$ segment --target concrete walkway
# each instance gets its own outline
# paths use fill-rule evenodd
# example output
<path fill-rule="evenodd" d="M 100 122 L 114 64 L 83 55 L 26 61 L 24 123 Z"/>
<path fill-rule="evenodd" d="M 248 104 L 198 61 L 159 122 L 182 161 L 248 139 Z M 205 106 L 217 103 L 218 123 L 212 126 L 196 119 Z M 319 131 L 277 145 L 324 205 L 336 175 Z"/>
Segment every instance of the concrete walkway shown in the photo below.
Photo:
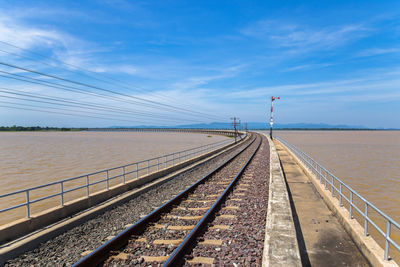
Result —
<path fill-rule="evenodd" d="M 279 143 L 275 141 L 275 146 L 281 161 L 283 170 L 288 186 L 289 195 L 292 206 L 292 210 L 298 239 L 300 254 L 303 266 L 370 266 L 347 233 L 342 227 L 336 218 L 329 209 L 307 176 L 283 147 Z"/>

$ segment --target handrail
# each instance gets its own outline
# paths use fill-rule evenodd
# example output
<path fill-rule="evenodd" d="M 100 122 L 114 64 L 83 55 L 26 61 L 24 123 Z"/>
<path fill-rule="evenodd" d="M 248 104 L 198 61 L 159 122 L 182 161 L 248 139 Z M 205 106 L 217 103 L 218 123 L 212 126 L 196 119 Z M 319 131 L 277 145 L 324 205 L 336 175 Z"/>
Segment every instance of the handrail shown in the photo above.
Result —
<path fill-rule="evenodd" d="M 25 194 L 25 202 L 20 203 L 1 209 L 0 214 L 21 207 L 26 206 L 26 218 L 31 218 L 31 204 L 58 196 L 60 196 L 60 205 L 64 207 L 64 194 L 70 192 L 85 188 L 86 188 L 86 198 L 96 192 L 90 192 L 91 187 L 100 183 L 106 183 L 106 190 L 109 190 L 109 181 L 122 177 L 122 183 L 117 184 L 125 184 L 127 181 L 139 178 L 142 176 L 147 175 L 152 171 L 158 171 L 175 165 L 183 161 L 193 158 L 198 155 L 211 151 L 234 142 L 233 140 L 225 140 L 197 147 L 163 155 L 161 156 L 119 166 L 90 173 L 37 186 L 3 194 L 0 195 L 0 200 L 14 195 Z M 35 199 L 31 199 L 31 193 L 37 190 L 58 184 L 60 189 L 57 192 L 51 191 L 45 196 L 41 196 Z M 82 179 L 81 185 L 72 188 L 64 189 L 65 183 Z M 106 177 L 100 180 L 90 181 L 91 176 L 101 174 Z M 111 171 L 115 172 L 119 171 L 121 173 L 111 176 L 110 175 Z M 135 165 L 135 169 L 127 171 L 126 169 Z M 135 177 L 128 179 L 128 175 L 133 174 Z"/>
<path fill-rule="evenodd" d="M 340 207 L 345 207 L 342 203 L 343 199 L 348 203 L 349 218 L 353 220 L 353 209 L 355 209 L 362 217 L 364 221 L 364 235 L 368 237 L 368 224 L 370 224 L 385 238 L 384 255 L 384 260 L 389 260 L 389 246 L 390 244 L 400 252 L 400 245 L 390 238 L 391 226 L 393 226 L 400 230 L 400 224 L 379 209 L 374 205 L 359 194 L 349 186 L 347 185 L 303 151 L 279 137 L 273 137 L 278 140 L 296 155 L 301 162 L 319 179 L 321 184 L 324 184 L 325 189 L 329 189 L 330 185 L 331 196 L 338 198 Z M 386 231 L 380 228 L 368 215 L 369 208 L 375 211 L 386 221 Z M 359 208 L 353 200 L 355 195 L 357 197 L 363 202 L 364 207 L 364 211 Z M 343 192 L 343 187 L 349 191 L 349 199 Z M 340 187 L 335 186 L 335 181 Z"/>

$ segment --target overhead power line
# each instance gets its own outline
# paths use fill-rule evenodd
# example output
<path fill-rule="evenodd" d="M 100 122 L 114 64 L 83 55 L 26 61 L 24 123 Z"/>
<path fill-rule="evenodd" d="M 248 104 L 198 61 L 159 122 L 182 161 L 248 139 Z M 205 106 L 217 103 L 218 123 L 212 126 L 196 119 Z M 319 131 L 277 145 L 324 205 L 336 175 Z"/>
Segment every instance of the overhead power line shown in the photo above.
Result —
<path fill-rule="evenodd" d="M 104 117 L 95 116 L 79 113 L 81 114 L 75 114 L 60 112 L 56 111 L 52 111 L 40 109 L 34 109 L 22 107 L 15 107 L 11 106 L 3 105 L 0 104 L 0 107 L 7 108 L 22 110 L 33 111 L 47 113 L 54 114 L 58 114 L 71 116 L 80 117 L 84 117 L 100 119 L 107 120 L 121 121 L 139 123 L 147 123 L 149 122 L 133 120 L 128 120 L 116 118 Z M 21 104 L 6 102 L 0 101 L 0 103 L 12 104 L 17 105 L 21 105 Z M 39 107 L 35 106 L 38 108 L 41 108 Z"/>
<path fill-rule="evenodd" d="M 0 43 L 16 48 L 22 51 L 36 55 L 42 58 L 58 62 L 63 65 L 71 67 L 76 70 L 80 70 L 84 72 L 82 73 L 64 68 L 63 69 L 67 71 L 88 77 L 95 80 L 108 83 L 112 83 L 116 85 L 121 86 L 127 89 L 132 89 L 132 87 L 137 90 L 151 95 L 160 98 L 177 101 L 177 100 L 168 96 L 158 93 L 158 95 L 151 92 L 142 87 L 135 85 L 134 86 L 125 82 L 109 77 L 102 75 L 107 79 L 113 81 L 112 82 L 89 75 L 85 71 L 91 73 L 97 76 L 101 75 L 97 72 L 77 66 L 58 59 L 41 54 L 25 48 L 23 48 L 5 41 L 0 41 Z M 27 59 L 49 66 L 54 67 L 59 67 L 42 61 L 37 60 L 33 58 L 14 53 L 0 49 L 1 52 Z"/>
<path fill-rule="evenodd" d="M 0 61 L 0 65 L 1 65 L 17 69 L 47 77 L 60 80 L 66 82 L 94 89 L 122 96 L 133 99 L 138 100 L 152 104 L 157 105 L 157 106 L 176 110 L 177 111 L 195 114 L 199 116 L 205 117 L 209 119 L 212 118 L 216 118 L 204 113 L 200 112 L 194 111 L 173 106 L 168 104 L 160 103 L 155 101 L 149 100 L 134 96 L 129 95 L 111 90 L 88 84 L 68 79 L 57 76 L 56 75 L 48 74 L 34 70 L 18 66 Z"/>
<path fill-rule="evenodd" d="M 29 99 L 25 98 L 18 97 L 6 96 L 0 95 L 0 98 L 6 98 L 20 100 L 38 103 L 51 104 L 51 105 L 64 106 L 72 107 L 84 110 L 79 112 L 81 112 L 97 114 L 102 115 L 113 115 L 118 117 L 113 118 L 113 120 L 118 119 L 121 117 L 132 118 L 132 116 L 130 115 L 125 114 L 121 114 L 121 112 L 114 112 L 106 110 L 104 111 L 108 113 L 96 113 L 86 110 L 96 110 L 103 111 L 105 110 L 93 108 L 76 105 L 55 103 L 47 101 Z M 170 122 L 173 121 L 177 122 L 179 120 L 174 120 L 162 118 L 152 117 L 152 121 L 166 121 Z M 27 106 L 31 106 L 28 104 L 16 103 L 14 104 L 19 104 Z M 148 121 L 139 121 L 144 123 L 148 123 Z M 116 115 L 114 114 L 108 114 L 110 113 L 120 113 Z M 72 110 L 67 110 L 70 111 Z M 128 120 L 131 121 L 133 120 Z"/>
<path fill-rule="evenodd" d="M 81 89 L 81 88 L 70 86 L 65 85 L 56 83 L 33 78 L 17 74 L 3 71 L 0 71 L 0 73 L 4 73 L 9 75 L 11 76 L 1 75 L 0 76 L 1 77 L 2 77 L 15 80 L 27 82 L 29 83 L 41 85 L 52 88 L 59 89 L 71 92 L 94 96 L 105 99 L 134 104 L 146 107 L 152 107 L 147 104 L 139 102 L 132 100 L 127 100 L 123 98 L 93 92 Z M 20 77 L 21 78 L 16 78 L 16 77 Z"/>
<path fill-rule="evenodd" d="M 2 43 L 19 49 L 24 51 L 28 51 L 30 53 L 38 55 L 42 57 L 57 61 L 65 65 L 67 65 L 83 71 L 91 72 L 97 74 L 99 74 L 98 73 L 67 63 L 60 60 L 45 56 L 35 52 L 16 46 L 7 42 L 1 41 L 0 42 L 1 43 Z M 209 116 L 212 115 L 203 112 L 197 111 L 193 111 L 185 108 L 177 107 L 163 103 L 146 99 L 142 97 L 134 97 L 143 101 L 154 103 L 159 105 L 163 105 L 176 108 L 182 110 L 182 111 L 193 112 Z M 14 53 L 0 49 L 0 51 L 9 54 L 17 56 L 38 62 L 45 65 L 54 67 L 54 65 L 39 61 L 29 57 L 24 56 Z M 83 73 L 85 76 L 89 77 L 96 80 L 102 81 L 107 83 L 111 83 L 108 81 L 106 81 Z M 127 84 L 129 87 L 120 84 L 117 86 L 121 86 L 130 90 L 132 86 Z M 108 79 L 124 84 L 124 82 L 119 81 L 115 79 L 108 77 Z M 149 93 L 144 89 L 137 86 L 134 87 L 141 89 L 139 90 L 146 93 Z M 220 119 L 224 119 L 223 117 L 215 116 L 213 117 Z M 160 95 L 160 93 L 157 95 L 150 93 L 151 95 L 156 96 L 156 97 Z M 71 70 L 66 69 L 66 70 L 71 72 Z M 168 98 L 164 97 L 162 97 L 166 99 Z M 82 74 L 82 73 L 78 73 L 78 74 Z M 78 72 L 73 72 L 76 73 Z M 129 96 L 132 97 L 134 96 Z"/>
<path fill-rule="evenodd" d="M 52 88 L 59 89 L 76 93 L 79 93 L 98 97 L 110 100 L 110 99 L 115 101 L 122 102 L 139 105 L 145 107 L 150 107 L 154 108 L 154 105 L 151 105 L 133 100 L 127 100 L 123 98 L 119 97 L 112 96 L 104 94 L 95 93 L 90 91 L 84 90 L 80 88 L 52 82 L 42 80 L 22 75 L 0 70 L 0 73 L 8 74 L 8 76 L 0 74 L 0 77 L 26 82 L 34 84 L 37 84 Z M 193 116 L 192 114 L 183 113 L 182 115 Z M 174 110 L 168 109 L 169 112 Z"/>
<path fill-rule="evenodd" d="M 123 109 L 116 107 L 89 103 L 76 101 L 63 98 L 55 98 L 50 96 L 37 94 L 35 95 L 31 94 L 21 91 L 0 87 L 0 89 L 0 93 L 4 93 L 18 96 L 29 97 L 27 100 L 27 98 L 4 96 L 0 95 L 0 97 L 29 101 L 33 102 L 37 102 L 56 105 L 77 107 L 87 109 L 105 111 L 113 113 L 124 114 L 124 116 L 128 116 L 132 117 L 132 115 L 147 117 L 154 119 L 159 119 L 159 120 L 180 122 L 181 121 L 200 122 L 202 121 L 198 121 L 183 119 L 176 119 L 166 116 L 156 114 L 141 112 L 132 111 L 128 109 Z M 48 102 L 52 100 L 53 102 Z M 53 103 L 54 101 L 58 103 Z M 5 90 L 1 90 L 2 89 L 7 89 Z M 28 99 L 33 98 L 35 99 Z"/>

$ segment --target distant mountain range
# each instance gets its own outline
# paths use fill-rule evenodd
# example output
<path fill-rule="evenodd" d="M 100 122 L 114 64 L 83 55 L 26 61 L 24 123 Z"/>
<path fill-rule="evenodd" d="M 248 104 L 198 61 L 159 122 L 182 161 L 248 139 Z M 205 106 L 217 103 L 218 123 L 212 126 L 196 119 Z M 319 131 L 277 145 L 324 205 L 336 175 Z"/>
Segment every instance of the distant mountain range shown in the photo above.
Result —
<path fill-rule="evenodd" d="M 309 123 L 297 123 L 281 124 L 277 123 L 279 124 L 274 124 L 274 129 L 369 129 L 365 126 L 353 125 L 333 125 L 321 123 L 317 124 Z M 135 126 L 113 126 L 109 128 L 171 128 L 184 129 L 182 128 L 191 129 L 232 129 L 231 123 L 227 123 L 213 122 L 214 123 L 202 124 L 192 124 L 172 126 L 151 126 L 147 125 Z M 269 125 L 265 122 L 248 122 L 247 125 L 248 129 L 269 129 Z"/>

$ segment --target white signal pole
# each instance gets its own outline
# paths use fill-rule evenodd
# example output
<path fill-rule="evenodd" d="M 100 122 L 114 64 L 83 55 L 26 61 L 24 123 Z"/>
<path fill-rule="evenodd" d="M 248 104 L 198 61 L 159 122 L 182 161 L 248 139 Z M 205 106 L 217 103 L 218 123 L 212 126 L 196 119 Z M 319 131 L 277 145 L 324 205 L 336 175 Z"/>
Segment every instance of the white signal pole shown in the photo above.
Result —
<path fill-rule="evenodd" d="M 272 141 L 273 137 L 272 134 L 273 122 L 274 124 L 273 119 L 273 101 L 276 99 L 280 99 L 280 97 L 273 97 L 272 95 L 271 100 L 271 106 L 270 121 L 270 137 Z"/>
<path fill-rule="evenodd" d="M 234 129 L 234 132 L 235 142 L 236 144 L 238 134 L 237 127 L 238 126 L 240 126 L 240 119 L 236 117 L 234 117 L 230 119 L 233 120 L 232 125 Z"/>

